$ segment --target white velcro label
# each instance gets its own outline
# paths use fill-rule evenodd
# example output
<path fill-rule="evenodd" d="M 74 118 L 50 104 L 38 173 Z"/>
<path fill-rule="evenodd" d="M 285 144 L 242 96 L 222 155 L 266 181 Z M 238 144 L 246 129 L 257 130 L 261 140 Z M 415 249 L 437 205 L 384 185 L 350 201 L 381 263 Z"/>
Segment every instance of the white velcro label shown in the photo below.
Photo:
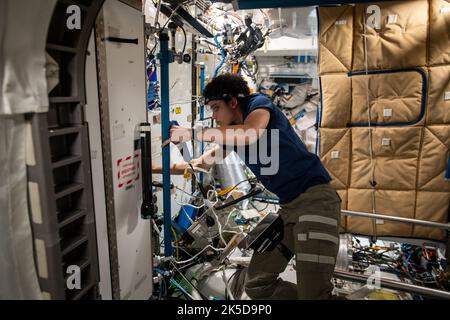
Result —
<path fill-rule="evenodd" d="M 339 244 L 339 239 L 338 237 L 323 233 L 313 232 L 309 232 L 309 239 L 313 239 L 317 240 L 328 241 L 337 244 Z"/>
<path fill-rule="evenodd" d="M 337 20 L 335 23 L 335 25 L 345 25 L 347 24 L 347 20 L 345 19 L 341 20 Z"/>
<path fill-rule="evenodd" d="M 338 225 L 337 220 L 330 218 L 317 215 L 304 215 L 299 217 L 299 223 L 306 222 L 313 222 L 325 224 L 329 225 L 336 226 Z"/>
<path fill-rule="evenodd" d="M 384 224 L 384 220 L 380 219 L 376 219 L 376 223 L 377 225 L 381 225 Z"/>
<path fill-rule="evenodd" d="M 444 96 L 444 100 L 447 101 L 449 101 L 450 99 L 450 91 L 446 91 L 448 92 L 445 92 Z"/>
<path fill-rule="evenodd" d="M 332 151 L 331 154 L 331 159 L 338 159 L 340 154 L 340 151 Z"/>
<path fill-rule="evenodd" d="M 298 234 L 298 241 L 306 241 L 307 239 L 307 234 L 303 233 L 304 234 Z"/>
<path fill-rule="evenodd" d="M 450 11 L 450 7 L 441 7 L 440 12 L 441 13 L 449 13 Z"/>
<path fill-rule="evenodd" d="M 388 24 L 395 24 L 397 21 L 398 16 L 394 14 L 392 15 L 388 15 Z"/>
<path fill-rule="evenodd" d="M 383 138 L 382 141 L 382 146 L 389 146 L 391 143 L 391 139 L 389 138 Z"/>
<path fill-rule="evenodd" d="M 250 219 L 259 218 L 260 216 L 260 215 L 256 209 L 249 209 L 247 210 L 243 210 L 240 212 L 243 217 L 243 218 L 248 220 Z"/>
<path fill-rule="evenodd" d="M 391 109 L 384 109 L 383 112 L 384 117 L 391 117 L 393 113 L 393 110 Z"/>

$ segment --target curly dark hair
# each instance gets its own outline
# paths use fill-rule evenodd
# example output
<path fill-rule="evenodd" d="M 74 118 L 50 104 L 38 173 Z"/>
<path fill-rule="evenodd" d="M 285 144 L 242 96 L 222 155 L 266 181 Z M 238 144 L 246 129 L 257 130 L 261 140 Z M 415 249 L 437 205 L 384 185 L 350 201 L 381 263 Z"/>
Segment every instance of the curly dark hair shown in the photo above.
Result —
<path fill-rule="evenodd" d="M 203 94 L 206 101 L 211 100 L 223 100 L 228 101 L 233 97 L 238 98 L 239 103 L 246 97 L 250 95 L 250 90 L 247 83 L 243 78 L 243 77 L 237 74 L 226 73 L 218 76 L 214 78 L 208 83 L 204 89 Z"/>

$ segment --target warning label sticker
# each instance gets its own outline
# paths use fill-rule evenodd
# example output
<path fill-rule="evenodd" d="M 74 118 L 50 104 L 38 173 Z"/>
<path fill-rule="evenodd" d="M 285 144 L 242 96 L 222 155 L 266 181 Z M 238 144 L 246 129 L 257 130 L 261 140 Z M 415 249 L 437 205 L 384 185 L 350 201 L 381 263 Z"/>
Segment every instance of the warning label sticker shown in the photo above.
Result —
<path fill-rule="evenodd" d="M 117 164 L 117 168 L 118 188 L 120 189 L 124 187 L 127 187 L 131 185 L 140 178 L 140 158 L 139 151 L 135 151 L 133 155 L 118 159 L 116 162 Z"/>

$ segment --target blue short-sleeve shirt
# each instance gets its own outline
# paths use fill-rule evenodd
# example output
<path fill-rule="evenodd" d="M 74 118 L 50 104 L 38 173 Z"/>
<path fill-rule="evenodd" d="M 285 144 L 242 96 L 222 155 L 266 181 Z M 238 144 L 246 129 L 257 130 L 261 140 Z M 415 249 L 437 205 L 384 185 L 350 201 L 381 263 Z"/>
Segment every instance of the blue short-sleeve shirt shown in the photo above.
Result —
<path fill-rule="evenodd" d="M 248 146 L 242 147 L 243 149 L 235 148 L 238 153 L 246 164 L 259 179 L 267 189 L 278 196 L 281 204 L 287 203 L 293 200 L 297 197 L 312 185 L 322 183 L 328 183 L 331 179 L 328 173 L 317 156 L 309 152 L 286 117 L 272 102 L 267 96 L 260 94 L 253 94 L 246 98 L 243 107 L 244 120 L 253 111 L 260 108 L 266 109 L 270 111 L 270 119 L 267 128 L 267 143 L 258 141 L 258 149 L 259 151 L 261 143 L 267 144 L 267 151 L 263 150 L 268 157 L 260 157 L 258 152 L 257 161 L 255 161 L 255 155 L 252 156 L 248 153 L 252 148 Z M 267 163 L 267 159 L 275 160 L 279 161 L 278 170 L 261 170 L 270 167 L 274 163 Z M 278 130 L 279 139 L 272 140 L 274 130 Z M 278 157 L 272 157 L 273 152 L 279 151 Z M 245 149 L 245 156 L 242 156 L 242 150 Z M 263 172 L 265 171 L 272 171 L 268 174 Z"/>

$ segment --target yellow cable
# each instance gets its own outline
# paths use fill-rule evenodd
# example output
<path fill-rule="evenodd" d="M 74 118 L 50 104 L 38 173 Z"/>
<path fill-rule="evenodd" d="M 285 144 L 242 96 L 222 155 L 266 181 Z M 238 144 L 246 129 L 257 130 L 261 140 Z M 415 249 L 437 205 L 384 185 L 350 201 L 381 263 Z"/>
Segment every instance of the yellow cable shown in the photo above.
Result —
<path fill-rule="evenodd" d="M 222 196 L 227 194 L 233 190 L 234 190 L 238 187 L 234 186 L 232 187 L 230 187 L 220 191 L 219 193 L 218 191 L 218 196 Z"/>
<path fill-rule="evenodd" d="M 171 227 L 171 230 L 173 234 L 176 246 L 176 259 L 179 260 L 179 254 L 178 243 L 177 243 L 178 241 L 176 235 L 176 233 L 173 227 Z"/>

